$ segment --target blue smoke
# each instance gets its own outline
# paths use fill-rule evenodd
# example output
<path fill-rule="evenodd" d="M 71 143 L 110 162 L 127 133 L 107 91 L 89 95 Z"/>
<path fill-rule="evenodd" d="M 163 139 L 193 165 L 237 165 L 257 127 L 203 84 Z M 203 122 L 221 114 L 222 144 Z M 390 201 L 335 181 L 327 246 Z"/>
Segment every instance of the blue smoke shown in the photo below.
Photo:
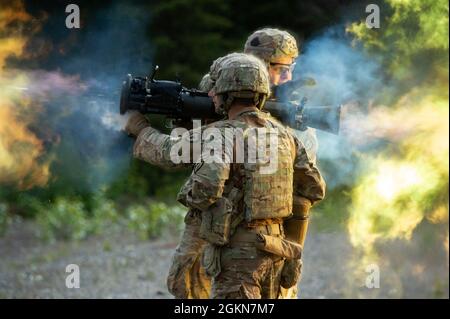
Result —
<path fill-rule="evenodd" d="M 345 105 L 355 105 L 362 113 L 376 97 L 382 86 L 382 72 L 379 62 L 368 57 L 360 47 L 352 46 L 351 39 L 344 33 L 344 26 L 337 26 L 329 29 L 305 44 L 304 50 L 298 59 L 294 72 L 294 78 L 312 78 L 316 84 L 312 86 L 303 86 L 298 89 L 301 96 L 308 99 L 306 106 L 335 105 L 343 105 L 341 116 L 341 128 L 344 121 L 355 114 L 350 114 Z M 350 184 L 358 172 L 357 148 L 348 141 L 347 135 L 358 132 L 347 127 L 346 137 L 342 133 L 338 136 L 317 130 L 317 135 L 319 140 L 318 159 L 319 164 L 327 162 L 327 168 L 324 172 L 329 187 Z"/>
<path fill-rule="evenodd" d="M 57 135 L 60 142 L 50 151 L 57 153 L 51 168 L 53 182 L 62 187 L 71 187 L 76 192 L 94 191 L 113 181 L 127 170 L 130 159 L 132 140 L 120 130 L 123 125 L 123 121 L 118 114 L 121 83 L 127 73 L 147 73 L 150 66 L 152 50 L 145 33 L 149 20 L 148 12 L 137 6 L 133 7 L 123 3 L 117 3 L 112 6 L 97 12 L 95 17 L 83 26 L 84 35 L 79 37 L 79 41 L 72 47 L 63 61 L 57 61 L 59 69 L 66 75 L 79 75 L 79 81 L 85 89 L 82 93 L 66 94 L 60 92 L 51 92 L 50 97 L 45 104 L 46 111 L 41 120 L 49 125 L 50 131 Z"/>

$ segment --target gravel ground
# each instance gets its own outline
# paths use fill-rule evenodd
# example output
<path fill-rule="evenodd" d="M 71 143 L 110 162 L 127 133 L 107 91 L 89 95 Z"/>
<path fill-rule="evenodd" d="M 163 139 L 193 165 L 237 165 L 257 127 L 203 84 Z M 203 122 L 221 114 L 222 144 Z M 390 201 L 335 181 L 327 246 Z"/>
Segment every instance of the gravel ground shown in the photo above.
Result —
<path fill-rule="evenodd" d="M 105 236 L 96 236 L 80 242 L 67 242 L 45 243 L 39 240 L 33 232 L 35 225 L 30 222 L 23 222 L 11 226 L 4 237 L 0 239 L 0 298 L 172 298 L 166 288 L 165 281 L 172 254 L 176 246 L 178 238 L 168 235 L 153 241 L 141 241 L 127 231 Z M 358 255 L 349 243 L 346 234 L 342 232 L 322 233 L 312 228 L 309 233 L 304 254 L 304 273 L 300 288 L 300 298 L 449 298 L 449 272 L 448 254 L 443 247 L 438 249 L 418 249 L 414 242 L 395 242 L 379 249 L 380 258 L 375 261 L 380 271 L 380 288 L 369 289 L 365 286 L 368 274 L 366 267 L 373 262 Z M 80 289 L 68 289 L 64 283 L 68 274 L 65 270 L 68 264 L 77 264 L 80 269 Z"/>

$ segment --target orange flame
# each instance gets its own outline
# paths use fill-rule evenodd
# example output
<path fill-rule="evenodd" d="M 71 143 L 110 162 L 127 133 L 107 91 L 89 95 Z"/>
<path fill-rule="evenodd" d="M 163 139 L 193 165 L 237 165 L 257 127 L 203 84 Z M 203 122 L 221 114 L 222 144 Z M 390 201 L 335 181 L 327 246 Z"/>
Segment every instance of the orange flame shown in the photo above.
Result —
<path fill-rule="evenodd" d="M 28 126 L 33 120 L 39 105 L 34 104 L 24 94 L 29 80 L 26 73 L 15 70 L 8 69 L 7 58 L 11 56 L 23 57 L 28 38 L 23 32 L 28 27 L 27 32 L 32 34 L 39 29 L 36 20 L 26 12 L 21 1 L 14 1 L 0 10 L 0 66 L 0 183 L 14 184 L 23 190 L 35 186 L 41 186 L 46 184 L 49 178 L 49 161 L 41 163 L 40 159 L 44 151 L 43 143 L 34 133 L 29 130 Z"/>

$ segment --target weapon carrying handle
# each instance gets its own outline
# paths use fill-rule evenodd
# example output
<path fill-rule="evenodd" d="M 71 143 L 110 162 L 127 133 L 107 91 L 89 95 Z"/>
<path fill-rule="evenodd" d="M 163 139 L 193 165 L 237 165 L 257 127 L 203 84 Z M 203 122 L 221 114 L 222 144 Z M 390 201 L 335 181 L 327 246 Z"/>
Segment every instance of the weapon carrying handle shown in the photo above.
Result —
<path fill-rule="evenodd" d="M 151 73 L 149 78 L 152 83 L 156 82 L 155 81 L 154 79 L 157 72 L 159 68 L 158 64 L 157 66 L 156 64 L 154 68 L 153 67 L 152 73 Z"/>

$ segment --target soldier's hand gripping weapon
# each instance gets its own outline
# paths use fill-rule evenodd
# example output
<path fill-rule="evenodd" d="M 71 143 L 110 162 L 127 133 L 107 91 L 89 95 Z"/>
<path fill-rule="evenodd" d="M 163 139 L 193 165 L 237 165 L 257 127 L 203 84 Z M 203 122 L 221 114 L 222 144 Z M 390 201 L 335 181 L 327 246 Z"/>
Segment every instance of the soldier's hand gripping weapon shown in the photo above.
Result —
<path fill-rule="evenodd" d="M 150 77 L 134 77 L 128 74 L 122 86 L 120 102 L 120 113 L 124 114 L 127 110 L 136 110 L 144 114 L 159 114 L 175 120 L 188 121 L 192 119 L 213 120 L 218 120 L 222 117 L 215 113 L 213 102 L 206 92 L 202 92 L 195 89 L 186 89 L 179 81 L 154 80 L 158 68 L 156 65 Z M 340 112 L 340 106 L 323 106 L 305 107 L 305 99 L 298 103 L 277 98 L 296 83 L 288 83 L 275 88 L 277 101 L 268 100 L 265 104 L 263 110 L 268 112 L 283 123 L 295 129 L 304 130 L 309 127 L 336 134 L 339 132 Z"/>

